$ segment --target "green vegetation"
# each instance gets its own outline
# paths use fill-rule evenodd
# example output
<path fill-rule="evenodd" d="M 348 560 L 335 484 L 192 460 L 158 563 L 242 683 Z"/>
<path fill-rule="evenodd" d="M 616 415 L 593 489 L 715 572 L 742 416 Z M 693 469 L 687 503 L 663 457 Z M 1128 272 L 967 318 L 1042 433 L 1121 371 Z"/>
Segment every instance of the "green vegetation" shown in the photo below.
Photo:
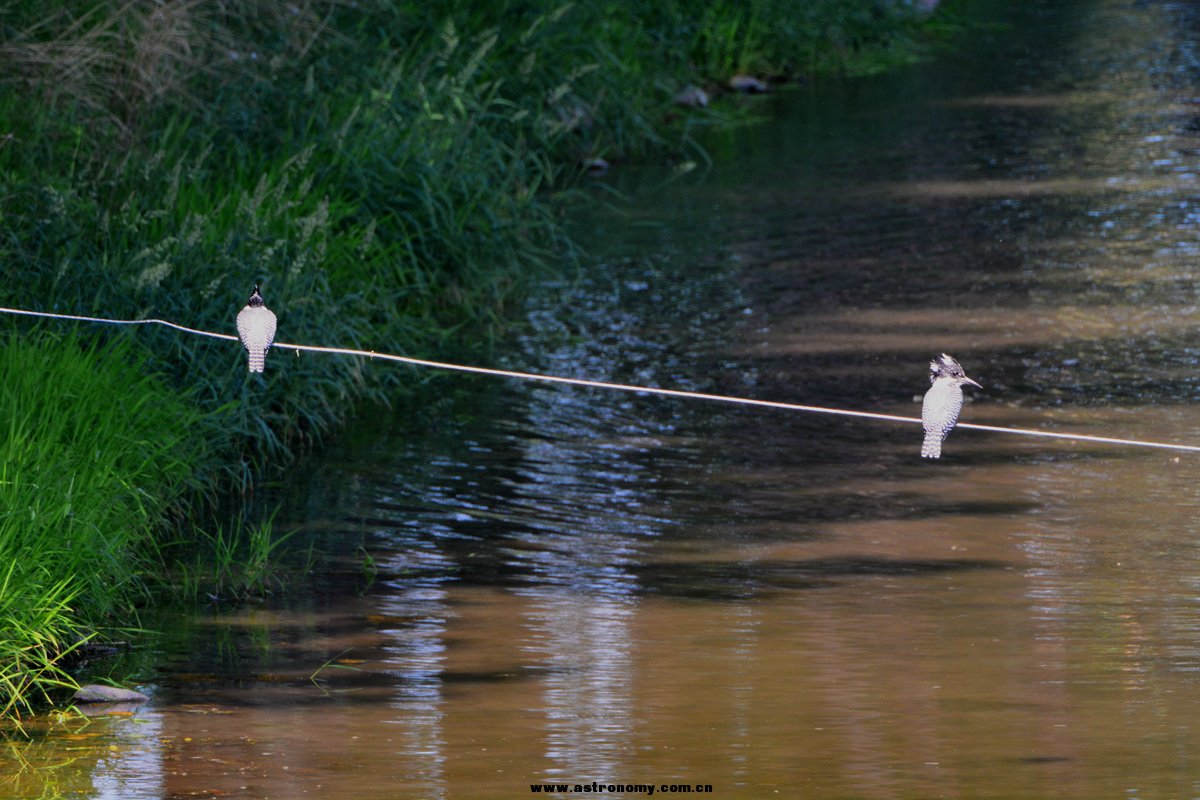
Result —
<path fill-rule="evenodd" d="M 171 556 L 179 573 L 174 582 L 176 595 L 195 603 L 205 600 L 241 601 L 267 596 L 286 588 L 286 578 L 281 566 L 280 550 L 296 531 L 278 535 L 274 527 L 274 514 L 256 524 L 248 521 L 239 513 L 228 526 L 216 524 L 209 530 L 197 526 L 194 537 L 184 543 L 192 545 L 185 557 Z M 311 566 L 311 547 L 307 555 Z"/>
<path fill-rule="evenodd" d="M 130 606 L 144 595 L 143 573 L 155 569 L 155 541 L 193 493 L 203 487 L 195 468 L 212 460 L 205 442 L 189 433 L 206 420 L 187 396 L 165 382 L 126 340 L 100 345 L 45 334 L 29 337 L 7 336 L 0 353 L 0 395 L 4 412 L 0 451 L 0 684 L 0 717 L 22 709 L 41 693 L 65 680 L 60 660 L 91 634 L 81 621 L 127 623 Z"/>
<path fill-rule="evenodd" d="M 345 2 L 341 0 L 157 0 L 15 0 L 0 12 L 0 305 L 121 318 L 159 317 L 209 331 L 227 332 L 255 281 L 278 316 L 282 341 L 426 354 L 483 338 L 506 318 L 528 277 L 574 255 L 561 227 L 559 193 L 575 184 L 587 158 L 628 159 L 688 150 L 695 126 L 721 120 L 720 112 L 672 109 L 672 96 L 688 83 L 720 88 L 735 71 L 780 77 L 817 70 L 866 71 L 913 57 L 922 24 L 901 0 L 784 0 L 567 3 L 478 0 Z M 3 352 L 0 538 L 0 711 L 12 713 L 65 677 L 62 657 L 94 628 L 124 623 L 162 552 L 153 544 L 172 522 L 177 528 L 215 486 L 244 487 L 263 463 L 283 463 L 342 422 L 363 399 L 386 402 L 413 390 L 414 372 L 348 358 L 271 353 L 265 378 L 247 376 L 240 347 L 152 325 L 129 329 L 4 318 L 12 333 Z M 266 528 L 247 547 L 229 531 L 191 537 L 218 553 L 218 565 L 245 559 L 245 571 L 217 570 L 215 581 L 236 595 L 271 583 L 268 560 L 277 542 Z M 207 571 L 172 570 L 197 595 Z"/>

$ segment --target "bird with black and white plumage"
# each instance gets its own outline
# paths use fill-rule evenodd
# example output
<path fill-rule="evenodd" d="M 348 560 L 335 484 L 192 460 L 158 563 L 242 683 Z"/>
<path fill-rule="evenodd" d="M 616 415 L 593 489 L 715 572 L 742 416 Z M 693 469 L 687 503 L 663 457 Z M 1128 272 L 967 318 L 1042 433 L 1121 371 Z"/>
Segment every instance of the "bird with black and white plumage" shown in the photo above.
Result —
<path fill-rule="evenodd" d="M 959 362 L 948 354 L 944 353 L 930 361 L 930 380 L 932 385 L 924 397 L 922 408 L 922 420 L 924 431 L 924 439 L 921 451 L 922 458 L 940 459 L 942 443 L 956 424 L 964 401 L 962 387 L 965 383 L 982 389 L 980 384 L 968 377 Z"/>
<path fill-rule="evenodd" d="M 258 284 L 255 284 L 254 289 L 247 302 L 246 306 L 238 313 L 236 323 L 240 340 L 248 352 L 248 372 L 263 373 L 266 355 L 274 339 L 276 331 L 276 315 L 265 306 Z"/>

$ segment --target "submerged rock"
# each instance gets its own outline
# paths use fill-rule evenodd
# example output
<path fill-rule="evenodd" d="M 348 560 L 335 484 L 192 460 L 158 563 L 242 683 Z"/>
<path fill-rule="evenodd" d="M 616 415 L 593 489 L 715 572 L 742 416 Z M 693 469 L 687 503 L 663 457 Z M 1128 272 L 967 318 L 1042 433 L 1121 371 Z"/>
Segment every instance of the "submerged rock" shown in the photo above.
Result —
<path fill-rule="evenodd" d="M 598 158 L 583 159 L 582 165 L 588 174 L 597 175 L 606 173 L 610 167 L 609 162 L 602 158 Z"/>
<path fill-rule="evenodd" d="M 765 93 L 769 91 L 769 87 L 767 83 L 754 76 L 743 74 L 737 74 L 730 78 L 728 84 L 729 88 L 735 91 L 752 94 L 761 93 Z"/>
<path fill-rule="evenodd" d="M 674 102 L 677 105 L 687 107 L 707 107 L 709 103 L 707 93 L 701 88 L 694 85 L 688 85 L 675 95 Z"/>
<path fill-rule="evenodd" d="M 149 697 L 137 691 L 102 685 L 84 685 L 71 697 L 75 703 L 143 703 L 149 701 Z"/>

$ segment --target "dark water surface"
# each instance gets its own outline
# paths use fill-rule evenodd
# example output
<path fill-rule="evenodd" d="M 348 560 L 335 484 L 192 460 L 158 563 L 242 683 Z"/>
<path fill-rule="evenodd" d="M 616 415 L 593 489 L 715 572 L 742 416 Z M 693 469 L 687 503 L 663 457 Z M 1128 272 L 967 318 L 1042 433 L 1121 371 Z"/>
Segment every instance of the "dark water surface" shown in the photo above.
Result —
<path fill-rule="evenodd" d="M 475 377 L 442 383 L 421 418 L 369 418 L 287 487 L 284 516 L 331 559 L 315 573 L 316 591 L 283 610 L 245 609 L 178 623 L 183 650 L 163 645 L 145 709 L 6 746 L 0 797 L 521 798 L 533 783 L 642 784 L 706 784 L 723 798 L 1179 798 L 1200 796 L 1200 456 L 958 430 L 940 464 L 920 463 L 919 427 Z M 712 170 L 622 170 L 606 180 L 633 199 L 616 209 L 581 213 L 576 224 L 594 256 L 584 272 L 533 301 L 528 332 L 496 365 L 573 376 L 916 416 L 930 356 L 950 351 L 984 387 L 964 409 L 964 421 L 1200 444 L 1200 373 L 1194 266 L 1200 247 L 1200 11 L 1193 4 L 1084 0 L 996 5 L 997 20 L 966 52 L 880 78 L 821 82 L 756 99 L 772 120 L 708 139 Z"/>

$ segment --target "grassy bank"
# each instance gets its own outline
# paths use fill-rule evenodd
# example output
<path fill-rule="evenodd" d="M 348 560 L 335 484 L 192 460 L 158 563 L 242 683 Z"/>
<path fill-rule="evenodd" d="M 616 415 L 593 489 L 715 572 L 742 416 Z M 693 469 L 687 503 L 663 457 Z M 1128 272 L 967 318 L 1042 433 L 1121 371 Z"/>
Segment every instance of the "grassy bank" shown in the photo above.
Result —
<path fill-rule="evenodd" d="M 560 225 L 558 193 L 574 186 L 588 158 L 637 159 L 687 151 L 695 125 L 720 124 L 721 111 L 673 109 L 672 97 L 689 83 L 718 91 L 735 72 L 787 77 L 825 70 L 867 72 L 914 57 L 927 27 L 903 2 L 823 0 L 797 5 L 784 0 L 573 3 L 453 0 L 438 3 L 238 0 L 222 3 L 17 0 L 0 14 L 0 305 L 120 318 L 155 317 L 226 334 L 256 281 L 278 316 L 280 340 L 424 354 L 484 337 L 505 319 L 529 277 L 574 257 Z M 21 380 L 3 384 L 2 489 L 0 615 L 6 630 L 0 670 L 0 708 L 11 712 L 62 677 L 57 661 L 87 630 L 128 621 L 121 615 L 147 583 L 157 538 L 203 486 L 245 487 L 264 463 L 281 464 L 343 421 L 365 397 L 380 401 L 411 391 L 423 375 L 348 358 L 273 353 L 264 380 L 246 376 L 243 352 L 235 344 L 159 328 L 66 327 L 0 318 L 10 328 L 1 365 Z"/>
<path fill-rule="evenodd" d="M 185 511 L 181 504 L 204 487 L 195 467 L 211 458 L 206 442 L 189 431 L 207 421 L 195 404 L 155 373 L 156 369 L 125 340 L 101 345 L 45 334 L 6 337 L 0 352 L 0 395 L 4 411 L 0 450 L 0 603 L 0 717 L 28 708 L 29 703 L 66 677 L 60 669 L 61 658 L 91 635 L 84 623 L 129 624 L 129 608 L 143 596 L 145 575 L 158 569 L 155 543 L 166 532 L 164 523 Z"/>

